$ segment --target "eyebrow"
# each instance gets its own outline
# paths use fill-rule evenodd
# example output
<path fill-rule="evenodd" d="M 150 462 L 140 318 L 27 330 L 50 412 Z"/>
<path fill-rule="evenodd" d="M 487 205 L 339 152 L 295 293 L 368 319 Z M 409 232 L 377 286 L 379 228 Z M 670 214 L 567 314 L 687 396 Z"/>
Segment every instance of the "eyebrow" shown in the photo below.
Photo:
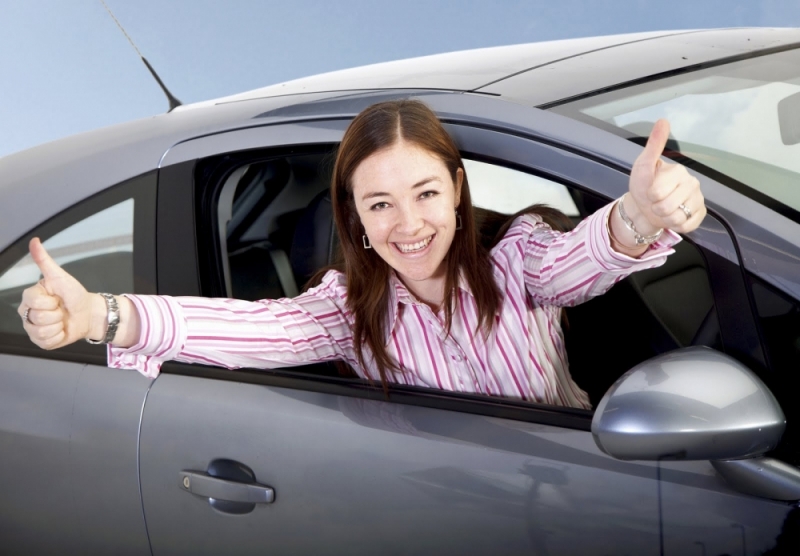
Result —
<path fill-rule="evenodd" d="M 441 181 L 438 176 L 429 176 L 419 181 L 412 186 L 411 189 L 421 187 L 433 181 Z M 389 193 L 383 192 L 377 191 L 379 192 L 372 192 L 365 194 L 362 198 L 362 200 L 365 200 L 381 196 L 389 196 Z"/>

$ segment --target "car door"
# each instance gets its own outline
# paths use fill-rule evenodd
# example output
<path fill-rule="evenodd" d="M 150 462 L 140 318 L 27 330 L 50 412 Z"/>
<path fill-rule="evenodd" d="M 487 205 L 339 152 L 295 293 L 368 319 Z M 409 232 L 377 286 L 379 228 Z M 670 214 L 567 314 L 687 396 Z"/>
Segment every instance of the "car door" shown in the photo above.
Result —
<path fill-rule="evenodd" d="M 605 455 L 595 444 L 590 431 L 592 412 L 397 385 L 386 398 L 380 388 L 360 380 L 338 376 L 325 366 L 270 370 L 227 370 L 175 363 L 165 365 L 149 392 L 142 417 L 140 445 L 142 501 L 153 553 L 388 553 L 629 554 L 684 553 L 697 527 L 713 529 L 721 547 L 735 546 L 738 536 L 719 507 L 726 507 L 758 534 L 751 551 L 772 546 L 789 506 L 739 495 L 714 473 L 708 462 L 622 462 Z M 170 232 L 159 236 L 159 293 L 175 295 L 223 295 L 233 290 L 233 257 L 214 236 L 232 219 L 217 207 L 236 202 L 236 193 L 224 184 L 247 173 L 236 173 L 236 162 L 252 164 L 314 156 L 337 143 L 355 107 L 351 96 L 337 114 L 335 101 L 323 106 L 326 116 L 308 121 L 314 106 L 301 109 L 304 119 L 206 137 L 182 144 L 165 156 L 160 175 L 158 219 Z M 565 188 L 582 215 L 625 191 L 627 180 L 623 166 L 543 138 L 554 129 L 584 131 L 576 122 L 498 101 L 461 95 L 427 95 L 426 99 L 442 116 L 466 157 L 497 168 L 513 169 Z M 633 328 L 662 331 L 637 353 L 645 357 L 697 338 L 711 309 L 688 321 L 651 309 L 652 284 L 663 285 L 657 276 L 644 285 L 630 284 L 609 300 L 637 300 L 650 324 Z M 581 343 L 595 341 L 593 356 L 580 363 L 596 397 L 629 363 L 618 356 L 631 338 L 585 334 L 576 336 L 570 356 L 589 349 Z M 307 203 L 318 189 L 298 187 L 276 191 L 270 202 Z M 278 291 L 287 291 L 280 276 L 279 239 L 252 242 L 268 251 Z M 700 279 L 713 297 L 710 285 L 725 265 L 710 264 Z M 574 321 L 596 329 L 598 307 L 586 314 L 574 313 Z M 692 270 L 707 251 L 696 245 L 681 270 Z M 660 519 L 667 501 L 685 510 L 678 518 Z M 712 222 L 697 243 L 725 232 L 723 225 Z M 212 197 L 202 195 L 203 185 L 214 178 L 223 184 Z M 720 250 L 728 264 L 736 252 Z M 712 330 L 710 344 L 723 341 Z M 300 164 L 288 175 L 301 176 Z M 376 98 L 360 99 L 364 106 Z"/>
<path fill-rule="evenodd" d="M 0 254 L 0 452 L 3 471 L 0 480 L 0 551 L 4 554 L 145 554 L 149 552 L 138 487 L 137 451 L 139 416 L 150 381 L 134 373 L 106 368 L 105 348 L 80 342 L 55 351 L 44 351 L 29 341 L 17 313 L 23 289 L 37 282 L 41 274 L 26 250 L 31 237 L 40 237 L 55 260 L 92 291 L 154 291 L 155 173 L 151 172 L 112 187 L 64 211 L 32 230 L 18 230 L 22 237 Z"/>

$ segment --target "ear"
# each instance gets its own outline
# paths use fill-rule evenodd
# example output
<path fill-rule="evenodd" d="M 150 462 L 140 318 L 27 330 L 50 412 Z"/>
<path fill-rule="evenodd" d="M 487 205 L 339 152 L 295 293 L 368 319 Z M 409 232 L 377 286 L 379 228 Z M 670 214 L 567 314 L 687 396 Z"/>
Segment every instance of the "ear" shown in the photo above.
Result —
<path fill-rule="evenodd" d="M 464 176 L 464 172 L 462 168 L 458 168 L 457 170 L 455 183 L 454 184 L 455 192 L 454 190 L 455 196 L 455 203 L 456 209 L 460 204 L 461 192 Z"/>

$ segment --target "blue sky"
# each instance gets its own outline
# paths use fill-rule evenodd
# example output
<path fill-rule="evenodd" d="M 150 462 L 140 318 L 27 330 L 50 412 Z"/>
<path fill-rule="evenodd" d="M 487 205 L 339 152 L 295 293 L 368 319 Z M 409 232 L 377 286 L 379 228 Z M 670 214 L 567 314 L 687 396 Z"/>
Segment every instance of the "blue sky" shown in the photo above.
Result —
<path fill-rule="evenodd" d="M 648 0 L 237 0 L 106 0 L 108 5 L 175 95 L 185 103 L 210 99 L 308 75 L 365 64 L 455 50 L 578 37 L 654 30 L 756 26 L 800 27 L 800 0 L 673 0 L 667 3 Z M 0 25 L 0 156 L 67 135 L 167 111 L 167 101 L 99 0 L 1 0 Z"/>

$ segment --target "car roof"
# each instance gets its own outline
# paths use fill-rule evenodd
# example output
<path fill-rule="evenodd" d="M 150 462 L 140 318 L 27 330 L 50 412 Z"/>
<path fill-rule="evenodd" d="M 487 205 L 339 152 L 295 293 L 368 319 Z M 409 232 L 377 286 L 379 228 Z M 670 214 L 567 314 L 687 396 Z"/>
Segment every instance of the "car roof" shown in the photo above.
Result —
<path fill-rule="evenodd" d="M 495 95 L 530 106 L 540 106 L 630 81 L 728 58 L 800 43 L 800 28 L 732 28 L 650 32 L 542 42 L 462 51 L 376 64 L 316 75 L 203 102 L 182 106 L 178 110 L 285 95 L 348 90 L 391 89 L 433 89 L 478 92 Z"/>
<path fill-rule="evenodd" d="M 320 75 L 183 107 L 161 115 L 72 136 L 0 158 L 0 206 L 15 206 L 13 213 L 0 219 L 0 251 L 20 234 L 20 220 L 32 226 L 106 187 L 158 167 L 161 158 L 171 147 L 191 138 L 237 128 L 267 124 L 264 115 L 275 121 L 297 119 L 306 106 L 317 116 L 326 99 L 337 99 L 330 109 L 341 111 L 348 90 L 358 105 L 381 92 L 413 95 L 434 89 L 447 96 L 467 91 L 529 105 L 539 105 L 634 79 L 771 48 L 781 48 L 800 43 L 800 29 L 771 29 L 766 28 L 648 33 L 588 38 L 476 50 L 399 61 Z"/>

